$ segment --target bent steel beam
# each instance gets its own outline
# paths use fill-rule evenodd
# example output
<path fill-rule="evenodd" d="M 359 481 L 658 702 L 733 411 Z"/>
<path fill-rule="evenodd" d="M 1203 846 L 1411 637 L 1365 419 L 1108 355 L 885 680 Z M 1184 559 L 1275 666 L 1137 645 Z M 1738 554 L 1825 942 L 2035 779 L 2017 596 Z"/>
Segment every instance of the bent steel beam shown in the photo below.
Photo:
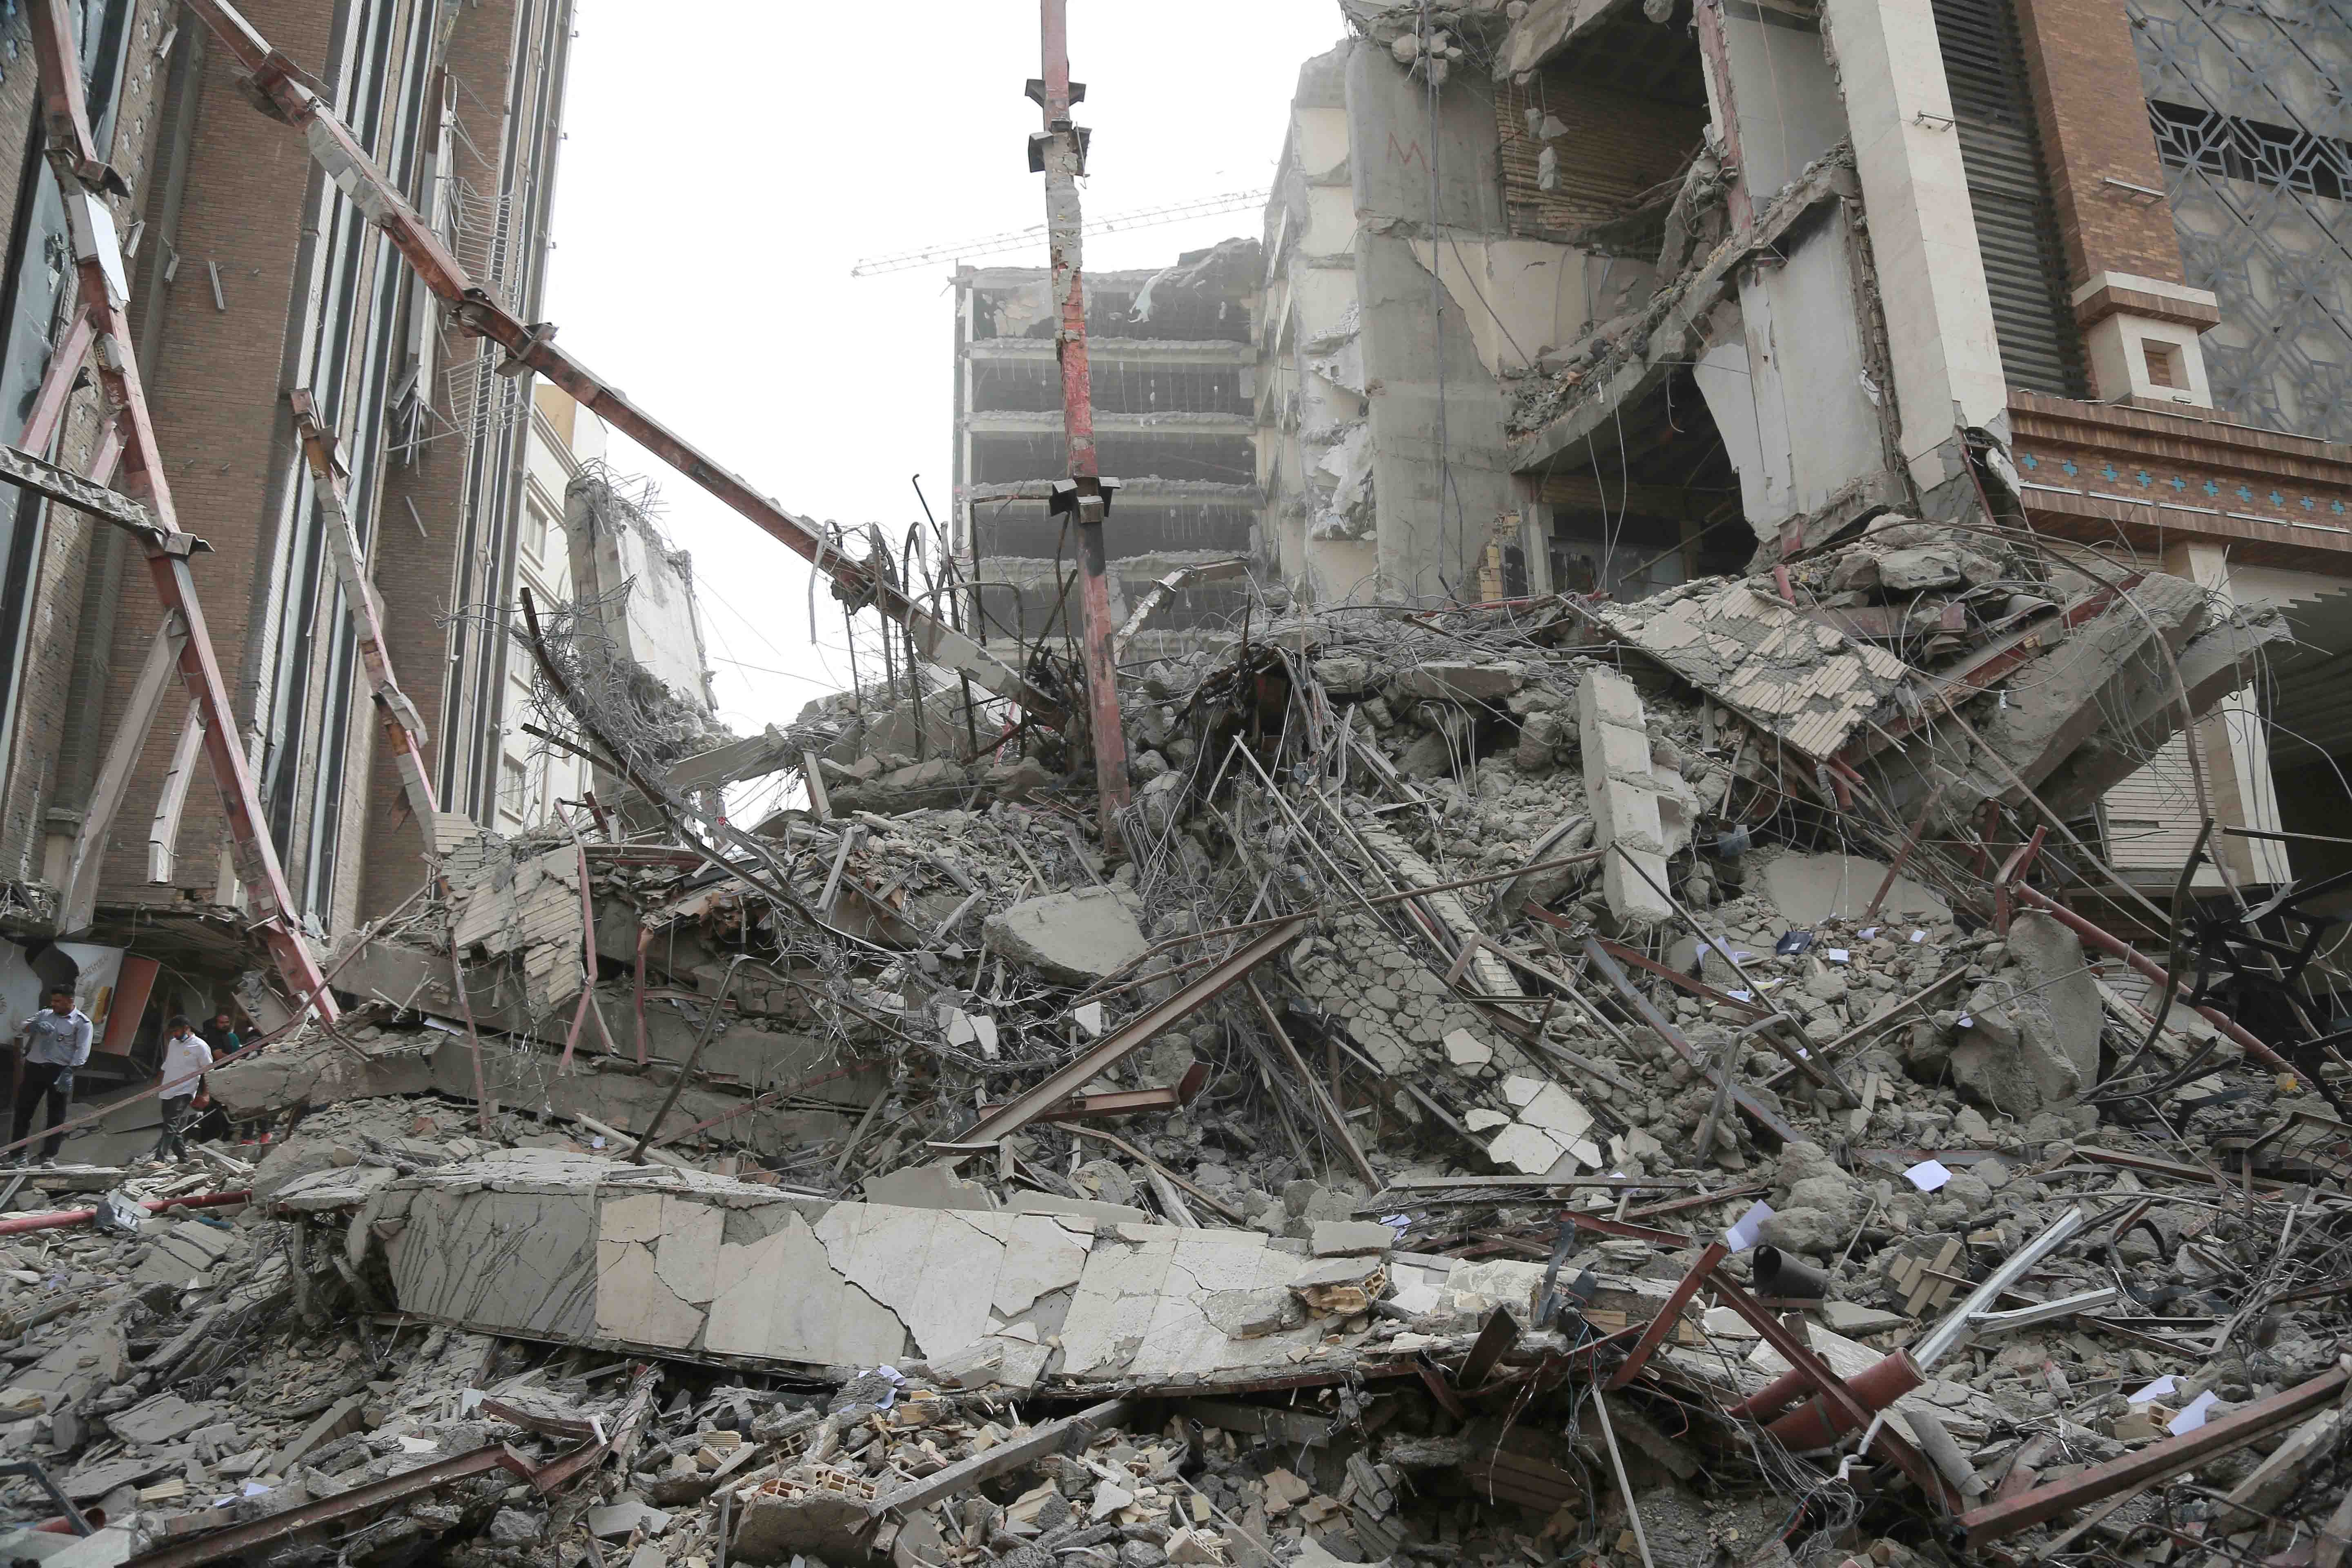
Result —
<path fill-rule="evenodd" d="M 81 80 L 63 0 L 39 0 L 28 8 L 40 70 L 50 161 L 68 215 L 77 279 L 77 313 L 89 323 L 92 362 L 131 496 L 145 499 L 146 523 L 108 510 L 100 513 L 142 533 L 154 586 L 166 609 L 176 614 L 186 634 L 177 652 L 178 669 L 205 721 L 203 747 L 219 790 L 237 875 L 256 915 L 256 927 L 292 996 L 308 997 L 328 1021 L 340 1016 L 317 963 L 296 926 L 293 902 L 239 738 L 240 731 L 187 562 L 202 542 L 181 529 L 132 351 L 125 310 L 130 290 L 111 213 L 99 194 L 121 183 L 91 153 Z M 108 507 L 102 487 L 87 502 Z"/>
<path fill-rule="evenodd" d="M 430 850 L 434 847 L 434 822 L 438 805 L 422 750 L 427 733 L 422 717 L 398 683 L 385 646 L 381 608 L 367 572 L 355 524 L 349 512 L 344 465 L 334 435 L 319 421 L 315 403 L 306 388 L 289 393 L 296 429 L 314 479 L 317 498 L 326 521 L 325 535 L 343 592 L 370 690 L 402 782 L 404 795 Z"/>
<path fill-rule="evenodd" d="M 855 608 L 872 605 L 908 628 L 919 656 L 973 679 L 991 691 L 1048 719 L 1058 717 L 1057 704 L 977 641 L 926 608 L 886 574 L 845 556 L 839 540 L 817 522 L 784 510 L 597 377 L 553 342 L 558 329 L 551 322 L 527 323 L 499 304 L 474 280 L 446 245 L 373 162 L 363 147 L 289 58 L 278 51 L 226 0 L 189 0 L 189 5 L 248 75 L 257 98 L 274 116 L 300 131 L 313 160 L 401 253 L 425 285 L 448 304 L 457 327 L 499 344 L 509 356 L 494 368 L 504 374 L 534 371 L 766 532 L 811 562 L 832 584 L 834 594 Z"/>

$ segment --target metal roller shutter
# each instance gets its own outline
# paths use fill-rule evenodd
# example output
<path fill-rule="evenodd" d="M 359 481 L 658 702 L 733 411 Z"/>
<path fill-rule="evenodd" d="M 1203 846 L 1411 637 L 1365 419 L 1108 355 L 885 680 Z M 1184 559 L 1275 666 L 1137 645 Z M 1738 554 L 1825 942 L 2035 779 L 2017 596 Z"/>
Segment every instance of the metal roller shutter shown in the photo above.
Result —
<path fill-rule="evenodd" d="M 2049 191 L 2020 40 L 2010 0 L 1932 0 L 2006 378 L 2012 386 L 2073 398 L 2088 395 L 2081 344 L 2067 294 L 2067 270 Z"/>

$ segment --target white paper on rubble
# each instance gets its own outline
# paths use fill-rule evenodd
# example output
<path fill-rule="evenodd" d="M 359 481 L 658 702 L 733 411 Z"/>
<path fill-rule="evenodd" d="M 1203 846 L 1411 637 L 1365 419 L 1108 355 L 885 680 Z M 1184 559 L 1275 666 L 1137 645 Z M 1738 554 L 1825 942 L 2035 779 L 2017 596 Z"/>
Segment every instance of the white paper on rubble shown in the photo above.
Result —
<path fill-rule="evenodd" d="M 1924 1193 L 1938 1190 L 1951 1180 L 1952 1172 L 1938 1161 L 1930 1159 L 1908 1168 L 1904 1173 L 1916 1189 Z"/>
<path fill-rule="evenodd" d="M 1849 950 L 1839 948 L 1825 949 L 1825 955 L 1829 961 L 1840 963 L 1845 963 L 1851 962 Z"/>
<path fill-rule="evenodd" d="M 2176 1386 L 2176 1378 L 2168 1374 L 2158 1378 L 2140 1389 L 2127 1396 L 2127 1403 L 2133 1405 L 2143 1405 L 2173 1393 Z"/>
<path fill-rule="evenodd" d="M 1752 1205 L 1726 1233 L 1727 1243 L 1734 1252 L 1746 1251 L 1757 1244 L 1762 1225 L 1773 1215 L 1774 1212 L 1769 1205 L 1759 1200 Z"/>
<path fill-rule="evenodd" d="M 2180 1436 L 2202 1426 L 2206 1422 L 2209 1410 L 2217 1401 L 2217 1396 L 2211 1390 L 2200 1394 L 2172 1419 L 2168 1425 L 2168 1431 L 2174 1436 Z"/>

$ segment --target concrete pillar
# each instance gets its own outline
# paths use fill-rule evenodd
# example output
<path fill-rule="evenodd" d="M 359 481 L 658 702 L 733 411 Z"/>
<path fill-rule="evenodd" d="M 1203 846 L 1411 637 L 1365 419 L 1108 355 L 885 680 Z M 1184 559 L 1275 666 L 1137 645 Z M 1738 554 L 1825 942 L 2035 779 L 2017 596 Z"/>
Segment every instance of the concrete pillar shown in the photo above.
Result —
<path fill-rule="evenodd" d="M 1585 672 L 1578 692 L 1581 754 L 1590 809 L 1594 820 L 1596 847 L 1615 849 L 1602 862 L 1602 889 L 1611 913 L 1627 926 L 1653 926 L 1673 919 L 1673 910 L 1662 890 L 1667 886 L 1664 827 L 1641 700 L 1632 682 L 1614 670 L 1596 667 Z"/>
<path fill-rule="evenodd" d="M 1972 209 L 1930 0 L 1826 0 L 1825 12 L 1846 106 L 1887 326 L 1888 346 L 1901 419 L 1900 451 L 1932 514 L 1975 501 L 1956 426 L 1978 426 L 2006 434 L 2007 394 Z"/>
<path fill-rule="evenodd" d="M 2231 694 L 2197 723 L 2188 743 L 2199 747 L 2218 825 L 2276 832 L 2281 826 L 2267 741 L 2254 691 L 2249 687 Z M 2183 541 L 2168 546 L 2162 556 L 2163 571 L 2192 581 L 2234 606 L 2225 545 Z M 2269 884 L 2284 881 L 2291 874 L 2285 846 L 2280 842 L 2231 837 L 2217 832 L 2210 847 L 2215 858 L 2227 857 L 2227 864 L 2241 879 Z"/>
<path fill-rule="evenodd" d="M 2199 333 L 2221 320 L 2215 295 L 2186 283 L 2164 176 L 2149 124 L 2128 17 L 2112 0 L 2014 0 L 2053 204 L 2068 258 L 2072 300 L 2084 338 L 2095 395 L 2211 407 Z"/>

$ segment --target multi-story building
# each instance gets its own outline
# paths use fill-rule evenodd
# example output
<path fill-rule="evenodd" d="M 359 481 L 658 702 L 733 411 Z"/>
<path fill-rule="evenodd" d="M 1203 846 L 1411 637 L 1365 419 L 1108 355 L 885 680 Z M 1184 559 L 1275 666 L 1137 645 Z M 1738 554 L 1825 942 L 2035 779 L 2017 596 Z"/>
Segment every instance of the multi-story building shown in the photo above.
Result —
<path fill-rule="evenodd" d="M 512 655 L 498 606 L 510 603 L 521 560 L 531 381 L 498 375 L 361 212 L 312 163 L 299 134 L 253 109 L 231 60 L 195 19 L 158 0 L 102 0 L 74 7 L 102 144 L 131 188 L 115 213 L 130 259 L 134 344 L 182 519 L 210 544 L 194 574 L 299 921 L 322 936 L 408 897 L 423 872 L 424 826 L 408 815 L 362 677 L 313 478 L 294 432 L 293 395 L 307 394 L 347 465 L 350 508 L 383 608 L 389 657 L 431 736 L 426 756 L 443 808 L 493 821 L 505 765 L 500 721 Z M 484 289 L 529 319 L 539 310 L 571 18 L 571 0 L 255 0 L 245 15 L 306 72 Z M 20 884 L 58 884 L 159 619 L 133 541 L 11 490 L 0 497 L 9 574 L 0 603 L 0 637 L 7 637 L 0 864 Z M 233 963 L 236 885 L 216 791 L 174 765 L 186 704 L 173 704 L 152 725 L 104 839 L 93 940 L 185 946 L 181 957 Z M 52 175 L 28 147 L 35 73 L 21 8 L 0 24 L 11 40 L 0 75 L 0 158 L 14 206 L 0 418 L 21 422 L 57 336 L 68 271 Z M 73 394 L 51 456 L 85 468 L 95 450 L 97 390 L 86 380 Z M 46 935 L 38 895 L 19 930 Z"/>
<path fill-rule="evenodd" d="M 1087 274 L 1085 283 L 1094 420 L 1100 472 L 1120 481 L 1104 525 L 1115 620 L 1154 581 L 1181 567 L 1249 554 L 1261 506 L 1255 447 L 1255 300 L 1259 271 L 1255 243 L 1232 240 L 1157 269 Z M 999 638 L 1077 629 L 1077 595 L 1057 592 L 1076 557 L 1046 500 L 1051 482 L 1068 475 L 1049 274 L 1042 268 L 962 268 L 955 275 L 955 550 L 969 576 L 980 582 L 985 636 Z M 1231 580 L 1181 587 L 1154 615 L 1154 632 L 1176 630 L 1239 603 Z"/>
<path fill-rule="evenodd" d="M 2339 831 L 2352 706 L 2335 673 L 2352 654 L 2351 252 L 2352 23 L 2336 7 L 2252 8 L 2202 0 L 1693 0 L 1636 7 L 1598 0 L 1465 5 L 1450 30 L 1405 3 L 1349 5 L 1357 37 L 1303 69 L 1266 226 L 1257 398 L 1266 567 L 1318 601 L 1432 602 L 1561 588 L 1634 597 L 1699 574 L 1757 569 L 1893 514 L 2006 523 L 2193 580 L 2221 598 L 2284 611 L 2296 639 L 2260 681 L 2154 753 L 2095 814 L 2112 861 L 2169 889 L 2196 827 L 2186 749 L 2200 746 L 2217 816 L 2232 827 Z M 2252 883 L 2336 866 L 2326 847 L 2224 835 L 2219 851 Z"/>
<path fill-rule="evenodd" d="M 540 605 L 558 605 L 572 600 L 571 552 L 565 521 L 567 490 L 584 468 L 604 458 L 608 436 L 602 420 L 551 384 L 534 387 L 516 552 L 518 588 L 529 590 Z M 521 656 L 509 661 L 498 724 L 500 772 L 493 827 L 507 833 L 552 820 L 562 803 L 582 801 L 591 771 L 576 753 L 551 745 L 527 732 L 533 680 L 532 660 Z"/>

